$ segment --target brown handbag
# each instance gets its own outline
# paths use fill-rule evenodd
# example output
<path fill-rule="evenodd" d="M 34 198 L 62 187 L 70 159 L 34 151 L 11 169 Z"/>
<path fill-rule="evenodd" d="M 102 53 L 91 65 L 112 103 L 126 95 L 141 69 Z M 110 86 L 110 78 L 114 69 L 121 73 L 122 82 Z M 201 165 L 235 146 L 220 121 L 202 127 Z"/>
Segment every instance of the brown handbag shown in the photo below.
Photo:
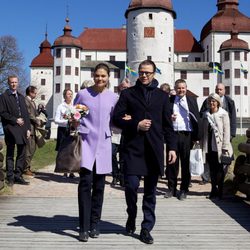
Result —
<path fill-rule="evenodd" d="M 78 172 L 80 171 L 81 151 L 81 136 L 77 133 L 72 134 L 74 135 L 70 134 L 71 135 L 65 137 L 60 145 L 56 159 L 56 166 L 54 171 L 60 173 L 69 173 Z"/>

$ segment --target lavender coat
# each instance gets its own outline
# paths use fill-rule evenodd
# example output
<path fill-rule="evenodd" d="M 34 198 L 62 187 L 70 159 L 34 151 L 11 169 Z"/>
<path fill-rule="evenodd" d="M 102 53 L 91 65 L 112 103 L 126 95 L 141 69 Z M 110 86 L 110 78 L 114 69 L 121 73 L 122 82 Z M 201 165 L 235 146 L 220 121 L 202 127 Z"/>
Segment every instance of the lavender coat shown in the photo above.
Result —
<path fill-rule="evenodd" d="M 111 119 L 114 107 L 119 97 L 114 93 L 108 90 L 105 90 L 101 93 L 97 93 L 90 87 L 79 91 L 74 101 L 74 105 L 79 104 L 83 104 L 89 107 L 89 112 L 87 116 L 81 119 L 81 123 L 79 128 L 79 132 L 82 138 L 82 153 L 81 166 L 92 171 L 93 169 L 94 163 L 96 160 L 96 174 L 106 174 L 112 172 L 111 147 L 111 129 L 110 127 Z"/>

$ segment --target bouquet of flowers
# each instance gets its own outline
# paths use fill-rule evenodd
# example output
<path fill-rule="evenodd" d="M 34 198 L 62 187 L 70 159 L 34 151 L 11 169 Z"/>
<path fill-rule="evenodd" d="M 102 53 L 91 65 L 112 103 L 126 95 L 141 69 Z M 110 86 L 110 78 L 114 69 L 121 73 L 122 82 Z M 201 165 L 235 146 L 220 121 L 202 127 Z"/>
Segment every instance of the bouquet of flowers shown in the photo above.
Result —
<path fill-rule="evenodd" d="M 81 118 L 86 116 L 89 112 L 89 108 L 85 105 L 81 104 L 78 104 L 69 109 L 64 113 L 63 118 L 69 121 L 69 122 L 74 121 L 79 121 Z"/>

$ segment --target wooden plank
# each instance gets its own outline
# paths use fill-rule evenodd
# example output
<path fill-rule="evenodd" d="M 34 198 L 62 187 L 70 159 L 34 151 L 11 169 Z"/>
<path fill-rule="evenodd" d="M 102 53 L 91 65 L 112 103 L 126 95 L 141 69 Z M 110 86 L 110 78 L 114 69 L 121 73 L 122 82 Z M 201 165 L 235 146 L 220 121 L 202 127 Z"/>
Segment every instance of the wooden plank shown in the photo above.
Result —
<path fill-rule="evenodd" d="M 157 197 L 157 208 L 156 206 L 157 221 L 154 230 L 151 232 L 156 242 L 151 246 L 145 245 L 138 240 L 142 217 L 141 206 L 141 197 L 139 198 L 138 207 L 138 217 L 136 223 L 137 228 L 135 237 L 129 237 L 125 235 L 126 207 L 124 198 L 106 196 L 104 203 L 102 221 L 100 226 L 101 234 L 98 239 L 91 239 L 86 243 L 78 242 L 78 210 L 76 197 L 64 197 L 60 198 L 50 197 L 46 198 L 0 197 L 0 249 L 88 249 L 117 249 L 121 250 L 126 249 L 209 249 L 250 249 L 249 233 L 250 229 L 250 206 L 242 202 L 235 202 L 230 200 L 213 202 L 203 197 L 189 197 L 186 201 L 182 202 L 174 198 L 170 199 L 163 199 L 161 195 Z"/>

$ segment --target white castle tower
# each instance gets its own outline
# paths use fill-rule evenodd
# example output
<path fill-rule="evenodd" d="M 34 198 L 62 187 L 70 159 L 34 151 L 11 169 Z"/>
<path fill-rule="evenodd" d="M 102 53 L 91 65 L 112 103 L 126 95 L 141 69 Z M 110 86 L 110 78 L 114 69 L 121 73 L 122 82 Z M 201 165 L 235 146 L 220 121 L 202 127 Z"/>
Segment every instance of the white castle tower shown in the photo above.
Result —
<path fill-rule="evenodd" d="M 243 40 L 238 38 L 238 33 L 235 29 L 231 33 L 231 39 L 226 40 L 221 44 L 219 52 L 220 52 L 220 59 L 223 70 L 224 68 L 224 73 L 222 76 L 222 81 L 226 87 L 226 94 L 230 95 L 235 102 L 239 104 L 236 108 L 236 115 L 241 118 L 250 116 L 249 109 L 249 98 L 248 93 L 249 85 L 248 81 L 247 76 L 249 65 L 248 63 L 249 47 L 247 42 Z"/>
<path fill-rule="evenodd" d="M 66 18 L 66 25 L 63 30 L 64 34 L 56 39 L 52 47 L 54 50 L 54 100 L 53 106 L 54 110 L 54 115 L 59 104 L 63 102 L 64 98 L 63 97 L 63 93 L 64 89 L 71 89 L 73 92 L 73 94 L 77 93 L 80 88 L 81 78 L 80 80 L 81 74 L 80 72 L 81 68 L 80 66 L 81 62 L 81 45 L 80 40 L 72 36 L 71 33 L 72 30 L 68 23 L 70 19 Z"/>
<path fill-rule="evenodd" d="M 127 19 L 127 66 L 136 71 L 137 71 L 139 63 L 144 60 L 149 59 L 155 62 L 157 67 L 162 73 L 155 76 L 160 83 L 167 82 L 171 84 L 174 82 L 174 19 L 176 18 L 176 14 L 173 10 L 171 0 L 132 0 L 129 5 L 128 9 L 126 11 L 125 16 Z M 132 75 L 129 75 L 133 83 L 137 77 Z"/>

